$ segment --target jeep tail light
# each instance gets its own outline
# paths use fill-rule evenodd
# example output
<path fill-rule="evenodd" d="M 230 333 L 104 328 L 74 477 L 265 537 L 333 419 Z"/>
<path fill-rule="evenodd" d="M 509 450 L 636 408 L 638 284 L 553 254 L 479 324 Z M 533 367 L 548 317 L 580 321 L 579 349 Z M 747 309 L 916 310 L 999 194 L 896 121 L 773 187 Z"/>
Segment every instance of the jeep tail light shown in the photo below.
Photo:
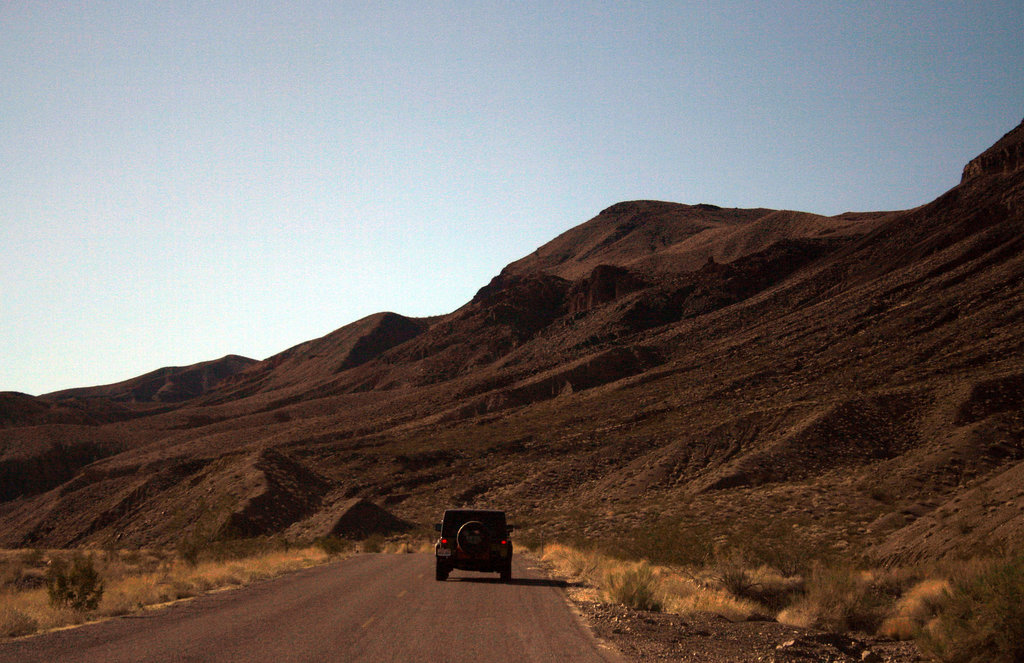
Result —
<path fill-rule="evenodd" d="M 507 545 L 508 542 L 507 539 L 503 539 L 502 541 L 501 539 L 501 545 Z"/>
<path fill-rule="evenodd" d="M 448 539 L 446 538 L 441 538 L 440 541 L 441 544 L 446 545 L 448 544 Z"/>

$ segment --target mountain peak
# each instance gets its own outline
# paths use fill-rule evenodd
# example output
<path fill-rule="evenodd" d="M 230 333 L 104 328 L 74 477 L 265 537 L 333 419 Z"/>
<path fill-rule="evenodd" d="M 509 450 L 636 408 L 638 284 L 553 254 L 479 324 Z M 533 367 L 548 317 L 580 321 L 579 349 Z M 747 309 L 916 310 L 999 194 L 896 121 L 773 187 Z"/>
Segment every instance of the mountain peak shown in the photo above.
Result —
<path fill-rule="evenodd" d="M 991 147 L 967 164 L 964 168 L 961 183 L 981 175 L 1007 173 L 1011 173 L 1024 166 L 1024 120 L 1019 125 L 1006 134 Z"/>

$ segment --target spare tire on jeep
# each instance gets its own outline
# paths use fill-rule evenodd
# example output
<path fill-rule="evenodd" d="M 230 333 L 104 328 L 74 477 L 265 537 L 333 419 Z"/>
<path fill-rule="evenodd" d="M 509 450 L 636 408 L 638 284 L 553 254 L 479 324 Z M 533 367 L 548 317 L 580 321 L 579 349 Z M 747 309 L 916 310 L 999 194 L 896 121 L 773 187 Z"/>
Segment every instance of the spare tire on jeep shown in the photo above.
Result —
<path fill-rule="evenodd" d="M 491 534 L 489 528 L 481 522 L 477 521 L 470 521 L 465 523 L 460 527 L 456 538 L 458 545 L 462 550 L 471 555 L 481 555 L 489 552 L 491 540 Z"/>

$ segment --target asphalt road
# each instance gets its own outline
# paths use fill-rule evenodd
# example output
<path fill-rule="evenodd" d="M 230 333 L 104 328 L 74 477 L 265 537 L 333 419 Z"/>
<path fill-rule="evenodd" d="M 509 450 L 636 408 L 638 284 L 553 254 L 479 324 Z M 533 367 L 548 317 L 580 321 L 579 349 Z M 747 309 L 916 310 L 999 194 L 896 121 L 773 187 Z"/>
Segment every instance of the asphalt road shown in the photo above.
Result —
<path fill-rule="evenodd" d="M 497 575 L 454 571 L 447 582 L 434 581 L 432 555 L 377 555 L 363 555 L 235 590 L 210 594 L 163 609 L 0 644 L 0 662 L 95 663 L 229 661 L 233 662 L 426 661 L 619 661 L 619 657 L 599 644 L 568 607 L 560 584 L 529 572 L 521 558 L 516 561 L 511 584 L 498 583 Z"/>

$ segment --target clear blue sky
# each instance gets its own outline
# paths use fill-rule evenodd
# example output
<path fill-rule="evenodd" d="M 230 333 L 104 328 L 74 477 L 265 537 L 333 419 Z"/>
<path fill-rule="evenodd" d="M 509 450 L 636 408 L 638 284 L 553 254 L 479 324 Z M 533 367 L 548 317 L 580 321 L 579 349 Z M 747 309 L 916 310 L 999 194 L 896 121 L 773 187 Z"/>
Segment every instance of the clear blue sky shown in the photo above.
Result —
<path fill-rule="evenodd" d="M 902 209 L 928 202 L 957 183 L 964 164 L 1024 118 L 1024 2 L 660 2 L 656 3 L 392 2 L 249 3 L 245 2 L 13 2 L 0 3 L 0 389 L 33 393 L 119 381 L 166 365 L 185 365 L 234 353 L 261 359 L 382 309 L 419 317 L 453 311 L 507 264 L 620 200 L 647 198 L 728 206 L 786 208 L 829 214 L 852 210 Z"/>

